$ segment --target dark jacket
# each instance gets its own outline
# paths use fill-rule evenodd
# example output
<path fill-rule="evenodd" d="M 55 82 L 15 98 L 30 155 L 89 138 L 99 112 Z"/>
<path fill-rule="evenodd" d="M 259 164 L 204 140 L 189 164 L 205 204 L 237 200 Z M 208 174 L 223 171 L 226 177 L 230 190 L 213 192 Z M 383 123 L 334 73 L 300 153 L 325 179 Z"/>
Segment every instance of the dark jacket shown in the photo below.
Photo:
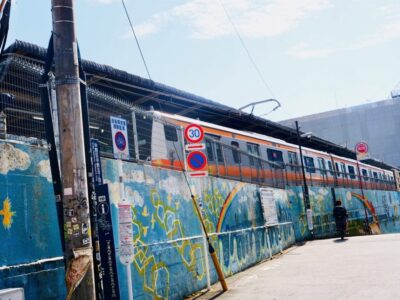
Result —
<path fill-rule="evenodd" d="M 347 211 L 344 207 L 340 206 L 336 206 L 333 211 L 333 213 L 335 220 L 337 226 L 345 226 L 347 222 Z"/>

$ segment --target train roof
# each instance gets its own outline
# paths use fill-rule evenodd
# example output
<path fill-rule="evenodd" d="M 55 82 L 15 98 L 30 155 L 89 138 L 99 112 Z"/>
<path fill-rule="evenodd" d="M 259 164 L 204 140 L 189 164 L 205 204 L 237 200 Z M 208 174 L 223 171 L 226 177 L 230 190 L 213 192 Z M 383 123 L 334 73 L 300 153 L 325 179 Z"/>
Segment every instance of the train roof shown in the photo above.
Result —
<path fill-rule="evenodd" d="M 194 119 L 200 119 L 207 122 L 238 130 L 245 128 L 252 132 L 284 141 L 291 144 L 297 144 L 297 134 L 295 129 L 271 121 L 239 110 L 234 108 L 184 91 L 144 78 L 117 69 L 107 65 L 100 64 L 87 60 L 82 60 L 82 66 L 87 76 L 87 86 L 111 93 L 118 91 L 119 96 L 126 100 L 133 106 L 139 106 L 145 109 L 156 108 L 163 112 L 185 116 Z M 351 159 L 357 159 L 354 151 L 318 137 L 313 136 L 309 138 L 305 137 L 301 138 L 302 146 L 312 149 Z M 10 55 L 17 55 L 32 59 L 43 63 L 46 57 L 46 48 L 29 43 L 17 40 L 5 50 L 2 59 L 6 58 Z M 386 169 L 394 169 L 394 167 L 372 159 L 367 164 Z"/>

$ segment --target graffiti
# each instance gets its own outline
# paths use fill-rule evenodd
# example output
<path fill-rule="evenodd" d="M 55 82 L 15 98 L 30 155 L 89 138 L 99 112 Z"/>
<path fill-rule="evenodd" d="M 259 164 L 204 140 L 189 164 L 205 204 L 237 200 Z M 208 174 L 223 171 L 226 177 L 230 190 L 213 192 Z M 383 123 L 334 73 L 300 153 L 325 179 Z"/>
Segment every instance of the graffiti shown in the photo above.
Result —
<path fill-rule="evenodd" d="M 133 285 L 135 299 L 180 299 L 207 286 L 208 277 L 202 231 L 182 173 L 128 162 L 123 163 L 126 196 L 131 201 L 133 233 L 132 237 L 135 247 L 131 268 L 133 281 L 128 284 L 125 266 L 117 265 L 122 298 L 127 295 L 127 284 Z M 273 189 L 279 222 L 283 225 L 265 228 L 257 185 L 219 178 L 209 177 L 190 181 L 191 186 L 201 207 L 208 231 L 225 275 L 231 275 L 269 257 L 292 245 L 295 240 L 300 241 L 310 238 L 302 195 L 302 186 Z M 8 197 L 0 203 L 0 231 L 12 228 L 17 234 L 4 234 L 4 247 L 0 247 L 0 265 L 17 265 L 23 260 L 28 262 L 62 255 L 57 230 L 52 224 L 56 223 L 55 203 L 48 170 L 48 159 L 46 150 L 20 145 L 5 148 L 6 152 L 0 152 L 0 196 L 11 195 L 13 199 L 12 203 Z M 314 237 L 331 237 L 336 234 L 332 215 L 334 199 L 342 199 L 344 206 L 349 210 L 352 234 L 358 234 L 363 227 L 365 203 L 374 221 L 378 222 L 382 233 L 400 231 L 400 192 L 364 191 L 365 197 L 360 200 L 361 190 L 347 188 L 330 188 L 310 186 L 310 203 L 314 213 Z M 29 273 L 22 271 L 12 278 L 0 273 L 0 289 L 3 282 L 25 287 L 29 286 L 29 299 L 53 299 L 66 298 L 63 286 L 64 269 L 60 267 L 57 271 L 48 271 L 52 276 L 40 290 L 31 283 L 48 272 Z M 118 216 L 117 208 L 120 200 L 117 166 L 114 160 L 102 158 L 105 181 L 109 185 L 112 217 Z M 67 233 L 88 230 L 86 225 L 70 221 L 64 226 Z M 9 249 L 21 249 L 28 246 L 30 250 L 28 254 L 10 253 Z M 214 282 L 218 279 L 211 263 L 209 279 Z M 20 186 L 34 187 L 34 192 L 30 193 Z M 113 231 L 118 229 L 115 221 Z M 29 275 L 35 280 L 26 280 Z"/>
<path fill-rule="evenodd" d="M 226 215 L 229 208 L 235 198 L 236 195 L 245 184 L 246 183 L 239 183 L 236 187 L 232 189 L 232 190 L 228 195 L 222 206 L 217 225 L 217 232 L 221 232 L 221 227 Z"/>
<path fill-rule="evenodd" d="M 377 217 L 375 208 L 372 202 L 368 201 L 366 197 L 354 192 L 351 192 L 351 196 L 361 201 L 367 210 L 369 211 L 373 218 L 373 223 L 369 224 L 370 229 L 373 234 L 380 234 L 381 232 L 379 221 L 378 217 Z M 382 196 L 382 201 L 386 201 L 385 195 Z M 366 228 L 368 229 L 368 225 Z"/>
<path fill-rule="evenodd" d="M 16 213 L 10 209 L 12 209 L 11 203 L 8 197 L 3 201 L 3 207 L 0 211 L 0 215 L 3 216 L 3 220 L 2 223 L 4 228 L 6 229 L 10 229 L 13 222 L 13 217 Z"/>

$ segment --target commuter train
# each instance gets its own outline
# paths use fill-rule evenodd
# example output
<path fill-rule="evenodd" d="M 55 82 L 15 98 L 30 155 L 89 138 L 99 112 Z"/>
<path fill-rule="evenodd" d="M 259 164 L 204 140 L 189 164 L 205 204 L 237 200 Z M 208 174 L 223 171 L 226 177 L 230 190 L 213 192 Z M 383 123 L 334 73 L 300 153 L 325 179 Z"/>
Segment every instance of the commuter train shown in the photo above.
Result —
<path fill-rule="evenodd" d="M 154 111 L 148 115 L 143 115 L 136 117 L 137 135 L 138 139 L 136 151 L 139 155 L 138 159 L 151 161 L 153 166 L 183 170 L 187 168 L 184 157 L 184 144 L 183 129 L 188 125 L 194 123 L 203 127 L 205 135 L 206 152 L 208 160 L 208 171 L 210 175 L 218 176 L 269 185 L 301 185 L 303 180 L 303 170 L 308 184 L 324 186 L 338 186 L 384 190 L 399 190 L 399 172 L 395 169 L 389 170 L 380 168 L 351 159 L 313 149 L 302 147 L 303 163 L 303 169 L 300 163 L 299 146 L 282 140 L 251 132 L 237 130 L 181 116 Z"/>

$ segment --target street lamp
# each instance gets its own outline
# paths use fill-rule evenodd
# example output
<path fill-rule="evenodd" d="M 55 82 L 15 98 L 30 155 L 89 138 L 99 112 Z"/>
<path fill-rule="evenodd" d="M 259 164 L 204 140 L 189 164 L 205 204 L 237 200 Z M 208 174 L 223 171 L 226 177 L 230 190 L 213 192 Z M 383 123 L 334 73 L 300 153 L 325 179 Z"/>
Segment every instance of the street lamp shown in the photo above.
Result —
<path fill-rule="evenodd" d="M 303 199 L 305 207 L 308 226 L 309 230 L 311 231 L 311 235 L 313 235 L 312 211 L 311 209 L 309 197 L 309 191 L 306 179 L 305 170 L 303 161 L 303 157 L 301 141 L 301 137 L 307 136 L 306 137 L 310 138 L 312 135 L 312 133 L 307 133 L 300 135 L 298 121 L 295 121 L 297 137 L 298 147 L 299 145 L 300 159 L 302 172 L 303 182 Z"/>

